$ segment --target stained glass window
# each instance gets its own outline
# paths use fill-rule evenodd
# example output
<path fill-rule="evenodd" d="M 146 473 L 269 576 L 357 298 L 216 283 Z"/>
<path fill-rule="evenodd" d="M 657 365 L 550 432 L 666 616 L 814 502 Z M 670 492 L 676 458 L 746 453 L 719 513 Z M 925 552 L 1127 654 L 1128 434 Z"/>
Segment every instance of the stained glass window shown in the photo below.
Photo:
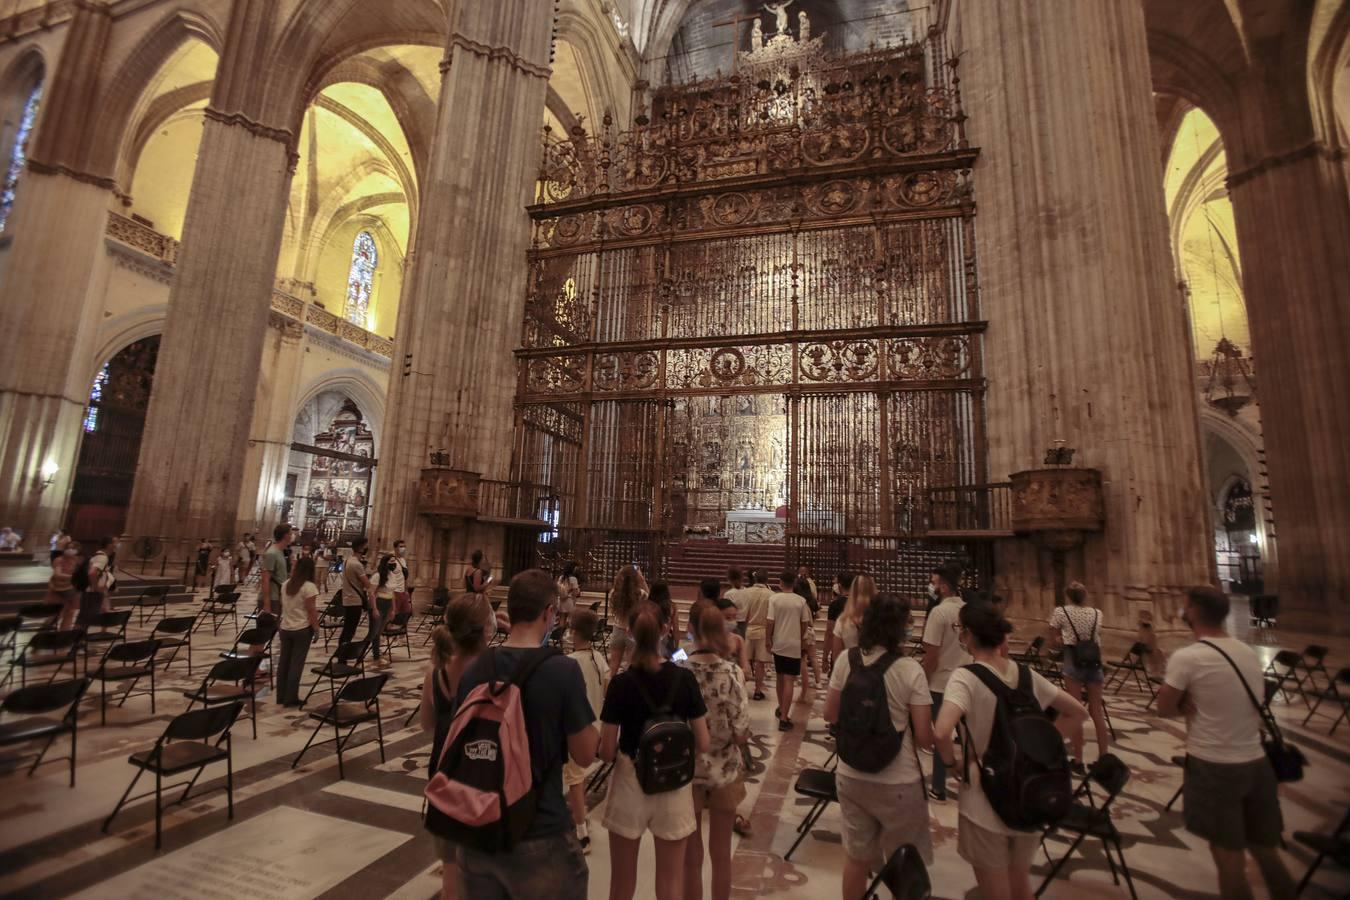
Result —
<path fill-rule="evenodd" d="M 109 374 L 109 364 L 105 364 L 96 376 L 91 388 L 84 424 L 84 431 L 89 434 L 97 430 L 99 409 Z"/>
<path fill-rule="evenodd" d="M 19 180 L 25 166 L 27 143 L 37 116 L 42 93 L 42 84 L 40 81 L 34 88 L 24 106 L 5 176 L 3 190 L 0 194 L 0 231 L 3 231 L 13 205 Z"/>
<path fill-rule="evenodd" d="M 352 261 L 349 275 L 345 311 L 345 319 L 363 328 L 368 328 L 368 316 L 374 275 L 378 262 L 378 253 L 374 239 L 368 231 L 361 231 L 357 235 L 354 243 Z"/>

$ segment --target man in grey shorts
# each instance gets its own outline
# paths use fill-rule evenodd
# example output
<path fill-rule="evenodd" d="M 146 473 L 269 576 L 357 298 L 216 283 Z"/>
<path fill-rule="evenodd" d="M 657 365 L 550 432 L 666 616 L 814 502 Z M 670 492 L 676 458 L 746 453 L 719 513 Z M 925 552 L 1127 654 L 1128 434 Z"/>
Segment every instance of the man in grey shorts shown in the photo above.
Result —
<path fill-rule="evenodd" d="M 1158 695 L 1158 712 L 1164 716 L 1184 715 L 1187 722 L 1187 757 L 1183 786 L 1185 828 L 1208 842 L 1218 871 L 1220 894 L 1225 898 L 1250 898 L 1252 894 L 1246 873 L 1245 854 L 1249 852 L 1258 864 L 1271 897 L 1293 897 L 1295 884 L 1278 854 L 1283 828 L 1275 775 L 1260 742 L 1260 716 L 1252 699 L 1264 691 L 1262 667 L 1252 648 L 1226 635 L 1225 622 L 1230 611 L 1226 594 L 1207 585 L 1189 589 L 1184 617 L 1198 641 L 1174 653 L 1168 662 L 1164 684 Z"/>

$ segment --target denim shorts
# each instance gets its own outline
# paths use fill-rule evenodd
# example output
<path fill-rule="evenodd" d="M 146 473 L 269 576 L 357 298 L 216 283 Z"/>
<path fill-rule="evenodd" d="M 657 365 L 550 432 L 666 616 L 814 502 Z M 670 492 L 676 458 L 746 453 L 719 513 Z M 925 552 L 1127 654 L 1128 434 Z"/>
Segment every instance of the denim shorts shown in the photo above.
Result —
<path fill-rule="evenodd" d="M 1081 670 L 1074 666 L 1069 648 L 1065 648 L 1064 661 L 1061 667 L 1063 676 L 1083 684 L 1101 684 L 1104 680 L 1104 670 L 1102 666 L 1089 670 Z"/>

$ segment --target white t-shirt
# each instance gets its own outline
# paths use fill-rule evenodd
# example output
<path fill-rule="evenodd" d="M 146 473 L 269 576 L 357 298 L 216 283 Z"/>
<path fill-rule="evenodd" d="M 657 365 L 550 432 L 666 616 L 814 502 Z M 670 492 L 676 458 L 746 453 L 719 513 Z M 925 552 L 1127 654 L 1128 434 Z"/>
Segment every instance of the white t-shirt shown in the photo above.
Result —
<path fill-rule="evenodd" d="M 978 676 L 963 667 L 950 674 L 943 700 L 944 709 L 950 703 L 962 710 L 976 754 L 982 757 L 988 746 L 997 709 L 997 696 L 979 680 Z M 972 756 L 968 766 L 971 784 L 961 787 L 958 813 L 980 827 L 1008 835 L 1025 834 L 1007 826 L 993 809 L 981 788 L 976 761 Z M 1059 694 L 1059 689 L 1037 673 L 1031 672 L 1032 692 L 1043 709 L 1049 707 Z M 992 671 L 1011 687 L 1016 687 L 1018 679 L 1018 665 L 1005 659 L 1006 670 L 1001 672 L 986 663 L 979 663 Z"/>
<path fill-rule="evenodd" d="M 1074 646 L 1079 639 L 1100 642 L 1101 613 L 1096 608 L 1067 604 L 1054 609 L 1047 624 L 1060 630 L 1063 646 Z"/>
<path fill-rule="evenodd" d="M 391 567 L 388 573 L 386 587 L 395 594 L 406 591 L 406 587 L 403 569 L 405 564 L 403 559 L 395 556 L 391 561 Z"/>
<path fill-rule="evenodd" d="M 800 623 L 810 622 L 810 611 L 805 599 L 796 593 L 775 592 L 769 599 L 767 621 L 774 623 L 773 640 L 771 651 L 775 655 L 792 658 L 800 658 L 802 654 L 802 636 Z"/>
<path fill-rule="evenodd" d="M 605 689 L 609 676 L 609 667 L 604 655 L 593 648 L 586 650 L 581 650 L 568 654 L 569 658 L 577 662 L 581 670 L 586 688 L 587 699 L 598 722 L 604 699 Z"/>
<path fill-rule="evenodd" d="M 746 600 L 745 596 L 746 588 L 731 588 L 726 591 L 725 596 L 735 607 L 737 611 L 737 622 L 746 622 Z"/>
<path fill-rule="evenodd" d="M 889 667 L 884 678 L 892 723 L 896 729 L 905 731 L 901 751 L 889 765 L 878 773 L 868 773 L 854 770 L 841 759 L 838 768 L 839 774 L 858 780 L 889 784 L 912 784 L 922 780 L 909 721 L 909 707 L 914 706 L 931 706 L 932 702 L 925 674 L 919 662 L 909 657 L 901 657 Z M 829 689 L 842 691 L 851 669 L 850 653 L 843 653 L 836 662 L 829 681 Z M 871 665 L 885 653 L 884 649 L 875 648 L 862 655 L 864 665 Z"/>
<path fill-rule="evenodd" d="M 1168 660 L 1165 677 L 1166 684 L 1189 695 L 1196 708 L 1196 713 L 1188 718 L 1186 750 L 1188 754 L 1205 761 L 1219 763 L 1243 763 L 1262 758 L 1264 754 L 1260 741 L 1260 717 L 1230 664 L 1213 648 L 1197 642 L 1173 653 Z M 1255 652 L 1247 645 L 1232 638 L 1206 638 L 1227 653 L 1238 666 L 1256 698 L 1261 700 L 1264 689 L 1262 668 Z"/>
<path fill-rule="evenodd" d="M 300 630 L 310 627 L 308 612 L 306 606 L 306 600 L 319 597 L 318 587 L 312 582 L 306 581 L 300 587 L 297 593 L 293 594 L 289 593 L 283 585 L 281 594 L 282 612 L 280 628 L 289 631 Z"/>
<path fill-rule="evenodd" d="M 944 692 L 952 673 L 958 668 L 971 662 L 972 658 L 959 641 L 959 613 L 965 602 L 959 597 L 953 596 L 943 599 L 939 605 L 928 612 L 922 639 L 924 643 L 938 648 L 938 667 L 934 672 L 929 684 L 930 691 Z"/>
<path fill-rule="evenodd" d="M 858 626 L 851 619 L 847 619 L 841 616 L 837 623 L 835 632 L 845 650 L 852 649 L 858 646 L 860 638 Z"/>
<path fill-rule="evenodd" d="M 90 559 L 88 563 L 90 578 L 90 591 L 107 594 L 115 585 L 116 581 L 115 574 L 109 571 L 109 558 L 103 550 L 98 550 Z M 95 571 L 99 574 L 94 576 Z"/>

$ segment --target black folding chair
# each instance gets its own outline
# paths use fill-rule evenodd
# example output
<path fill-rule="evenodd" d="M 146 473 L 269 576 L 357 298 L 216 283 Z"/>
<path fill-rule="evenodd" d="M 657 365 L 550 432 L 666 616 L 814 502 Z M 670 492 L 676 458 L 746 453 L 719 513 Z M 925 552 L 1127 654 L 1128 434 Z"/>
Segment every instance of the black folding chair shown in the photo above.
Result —
<path fill-rule="evenodd" d="M 21 620 L 18 615 L 0 616 L 0 656 L 8 654 L 12 663 L 17 654 L 17 641 Z"/>
<path fill-rule="evenodd" d="M 67 664 L 71 667 L 71 678 L 79 675 L 79 651 L 84 631 L 81 627 L 63 631 L 48 630 L 34 633 L 13 665 L 21 674 L 21 685 L 26 685 L 26 674 L 29 669 L 51 669 L 48 682 L 54 681 Z"/>
<path fill-rule="evenodd" d="M 1328 734 L 1332 735 L 1342 721 L 1346 720 L 1347 715 L 1350 711 L 1350 668 L 1341 668 L 1330 681 L 1328 687 L 1319 690 L 1314 693 L 1315 701 L 1302 724 L 1306 727 L 1311 719 L 1317 712 L 1324 701 L 1331 701 L 1339 707 L 1339 714 L 1333 721 Z"/>
<path fill-rule="evenodd" d="M 170 585 L 152 585 L 145 588 L 137 599 L 133 600 L 130 606 L 138 611 L 138 625 L 143 627 L 147 617 L 147 609 L 149 618 L 153 619 L 156 610 L 163 614 L 167 604 L 167 597 L 171 589 Z"/>
<path fill-rule="evenodd" d="M 255 685 L 258 668 L 263 660 L 258 656 L 223 660 L 213 666 L 197 690 L 181 692 L 190 701 L 187 710 L 200 703 L 207 708 L 247 700 L 249 704 L 249 717 L 251 721 L 253 739 L 257 739 L 256 720 L 256 690 Z"/>
<path fill-rule="evenodd" d="M 1333 833 L 1294 831 L 1294 839 L 1314 851 L 1316 855 L 1297 887 L 1295 897 L 1300 895 L 1326 857 L 1330 856 L 1334 862 L 1343 868 L 1350 868 L 1350 810 L 1348 810 Z"/>
<path fill-rule="evenodd" d="M 326 678 L 329 682 L 329 690 L 334 693 L 339 689 L 338 681 L 344 683 L 353 677 L 365 675 L 364 659 L 370 648 L 370 640 L 351 641 L 340 644 L 325 664 L 309 671 L 317 676 L 299 705 L 304 708 L 320 682 Z"/>
<path fill-rule="evenodd" d="M 1110 809 L 1131 776 L 1127 765 L 1112 753 L 1100 757 L 1089 767 L 1087 775 L 1073 795 L 1074 799 L 1066 816 L 1057 823 L 1045 829 L 1042 835 L 1041 847 L 1052 867 L 1036 892 L 1037 897 L 1041 895 L 1069 858 L 1087 837 L 1096 837 L 1102 841 L 1114 884 L 1119 884 L 1116 859 L 1112 855 L 1113 849 L 1119 861 L 1119 872 L 1124 875 L 1131 897 L 1137 900 L 1137 896 L 1123 852 L 1122 837 L 1111 819 Z M 1070 847 L 1058 861 L 1053 861 L 1045 844 L 1046 838 L 1056 831 L 1075 835 Z M 1095 803 L 1092 788 L 1094 781 L 1107 793 L 1100 806 Z"/>
<path fill-rule="evenodd" d="M 256 656 L 266 659 L 269 686 L 273 685 L 272 645 L 277 629 L 277 621 L 275 616 L 264 614 L 257 618 L 259 624 L 245 629 L 238 634 L 230 649 L 221 652 L 219 656 L 223 659 L 243 659 Z"/>
<path fill-rule="evenodd" d="M 160 646 L 154 639 L 112 645 L 107 651 L 99 666 L 91 673 L 87 673 L 89 677 L 100 682 L 100 725 L 106 725 L 107 687 L 109 682 L 120 683 L 129 682 L 123 691 L 117 704 L 119 708 L 124 705 L 126 699 L 134 694 L 150 696 L 152 716 L 156 712 L 155 699 L 155 658 Z M 149 690 L 135 691 L 140 679 L 148 677 L 150 684 Z"/>
<path fill-rule="evenodd" d="M 180 651 L 186 648 L 187 675 L 192 675 L 192 635 L 201 616 L 201 614 L 162 618 L 151 632 L 150 638 L 159 641 L 161 650 L 172 649 L 172 653 L 161 663 L 165 672 L 176 659 Z"/>
<path fill-rule="evenodd" d="M 341 599 L 341 592 L 340 590 L 333 595 L 326 607 L 321 611 L 319 619 L 319 626 L 323 633 L 325 645 L 325 651 L 328 651 L 333 631 L 341 630 L 344 620 L 344 611 Z"/>
<path fill-rule="evenodd" d="M 1110 665 L 1112 669 L 1103 686 L 1104 692 L 1119 677 L 1114 693 L 1118 694 L 1128 677 L 1132 677 L 1136 686 L 1143 692 L 1150 694 L 1150 705 L 1156 698 L 1156 691 L 1147 671 L 1146 658 L 1150 651 L 1148 645 L 1142 642 L 1134 642 L 1120 662 Z"/>
<path fill-rule="evenodd" d="M 226 619 L 231 619 L 235 628 L 238 629 L 238 611 L 237 606 L 240 594 L 236 592 L 228 592 L 220 594 L 213 594 L 204 600 L 197 623 L 194 630 L 209 618 L 213 629 L 213 635 L 218 634 L 221 622 Z"/>
<path fill-rule="evenodd" d="M 46 739 L 28 771 L 29 778 L 42 762 L 53 742 L 62 734 L 70 734 L 71 751 L 69 756 L 46 761 L 69 760 L 69 786 L 73 788 L 75 784 L 78 706 L 90 682 L 88 678 L 78 678 L 73 680 L 25 687 L 9 693 L 0 705 L 4 712 L 24 716 L 19 720 L 0 724 L 0 748 Z M 60 719 L 44 717 L 45 713 L 52 713 L 60 710 L 65 710 Z"/>
<path fill-rule="evenodd" d="M 385 643 L 385 653 L 392 662 L 392 651 L 395 644 L 400 640 L 404 643 L 408 658 L 412 659 L 408 628 L 411 616 L 410 612 L 405 611 L 396 613 L 382 630 L 381 635 Z"/>
<path fill-rule="evenodd" d="M 314 739 L 326 725 L 332 725 L 335 737 L 330 740 L 336 744 L 340 780 L 345 778 L 342 753 L 361 724 L 373 721 L 376 726 L 381 762 L 385 762 L 385 752 L 379 706 L 379 695 L 388 678 L 387 672 L 346 682 L 335 695 L 331 704 L 325 709 L 311 713 L 310 718 L 316 720 L 317 724 L 309 740 L 292 762 L 293 770 L 311 747 L 315 745 Z M 343 728 L 347 731 L 345 738 L 342 733 Z M 323 740 L 320 745 L 331 741 Z"/>
<path fill-rule="evenodd" d="M 181 785 L 163 785 L 163 779 L 196 770 L 180 798 L 169 805 L 177 805 L 185 802 L 201 774 L 208 765 L 222 761 L 227 765 L 226 783 L 228 819 L 233 820 L 233 775 L 230 731 L 243 705 L 237 701 L 228 705 L 184 712 L 173 719 L 151 749 L 129 756 L 129 763 L 137 768 L 137 773 L 112 812 L 102 825 L 102 831 L 106 834 L 115 817 L 126 803 L 154 795 L 155 799 L 155 849 L 160 849 L 162 842 L 163 792 Z M 154 772 L 155 790 L 130 798 L 130 794 L 144 772 Z"/>
<path fill-rule="evenodd" d="M 1182 795 L 1184 788 L 1184 771 L 1186 766 L 1187 758 L 1185 755 L 1175 755 L 1171 757 L 1171 762 L 1183 770 L 1183 780 L 1172 797 L 1165 806 L 1165 811 L 1170 812 L 1174 804 Z"/>
<path fill-rule="evenodd" d="M 83 641 L 84 645 L 83 655 L 86 674 L 88 674 L 91 645 L 106 644 L 110 646 L 126 640 L 126 634 L 132 610 L 118 610 L 109 612 L 99 612 L 86 627 Z"/>
<path fill-rule="evenodd" d="M 928 900 L 931 896 L 931 882 L 925 866 L 916 847 L 912 845 L 902 845 L 891 854 L 873 880 L 862 899 L 880 898 L 880 888 L 883 884 L 888 889 L 895 900 Z"/>
<path fill-rule="evenodd" d="M 1302 652 L 1300 659 L 1294 668 L 1304 676 L 1305 692 L 1309 689 L 1319 690 L 1321 686 L 1316 679 L 1319 673 L 1329 685 L 1331 681 L 1331 675 L 1325 664 L 1325 659 L 1329 651 L 1328 647 L 1321 645 L 1308 645 Z"/>
<path fill-rule="evenodd" d="M 794 786 L 795 792 L 810 799 L 812 803 L 806 815 L 796 828 L 798 836 L 783 858 L 788 862 L 792 855 L 831 803 L 837 802 L 836 772 L 828 769 L 806 768 L 799 773 Z"/>
<path fill-rule="evenodd" d="M 431 640 L 435 627 L 442 622 L 448 605 L 448 602 L 434 603 L 426 609 L 420 621 L 417 630 L 418 634 L 425 632 L 425 636 L 422 642 L 422 646 L 426 646 Z"/>
<path fill-rule="evenodd" d="M 1311 710 L 1311 704 L 1305 691 L 1304 677 L 1301 671 L 1303 659 L 1302 654 L 1292 650 L 1281 650 L 1276 653 L 1264 671 L 1265 676 L 1276 683 L 1278 692 L 1282 694 L 1286 703 L 1291 701 L 1290 693 L 1298 695 Z"/>
<path fill-rule="evenodd" d="M 17 612 L 20 620 L 19 631 L 26 632 L 32 632 L 48 630 L 55 626 L 57 620 L 64 608 L 64 604 L 58 603 L 36 603 L 22 606 Z"/>

